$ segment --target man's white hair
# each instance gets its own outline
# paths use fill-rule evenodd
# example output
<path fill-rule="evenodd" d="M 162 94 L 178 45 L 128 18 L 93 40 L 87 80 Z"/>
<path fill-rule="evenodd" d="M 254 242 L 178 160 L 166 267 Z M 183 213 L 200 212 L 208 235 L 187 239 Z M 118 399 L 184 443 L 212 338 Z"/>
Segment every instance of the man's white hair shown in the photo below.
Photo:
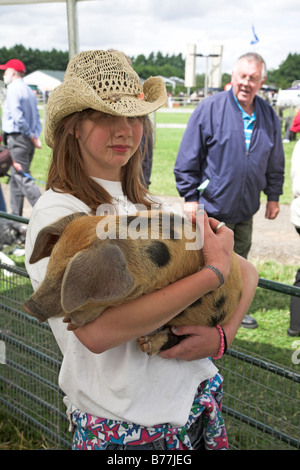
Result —
<path fill-rule="evenodd" d="M 245 60 L 249 62 L 254 62 L 260 64 L 262 64 L 262 75 L 261 79 L 262 81 L 267 78 L 267 69 L 266 64 L 264 60 L 260 54 L 252 52 L 251 52 L 244 54 L 238 58 L 234 67 L 233 72 L 234 74 L 240 61 Z"/>

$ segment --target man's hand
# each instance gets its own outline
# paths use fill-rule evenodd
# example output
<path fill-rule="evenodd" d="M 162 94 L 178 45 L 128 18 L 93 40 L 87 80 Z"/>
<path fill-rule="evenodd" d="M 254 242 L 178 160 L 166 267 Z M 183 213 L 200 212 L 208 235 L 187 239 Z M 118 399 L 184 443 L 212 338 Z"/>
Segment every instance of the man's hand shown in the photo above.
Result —
<path fill-rule="evenodd" d="M 279 212 L 279 205 L 277 201 L 268 201 L 266 207 L 265 218 L 268 219 L 275 219 L 277 216 Z"/>
<path fill-rule="evenodd" d="M 187 218 L 192 222 L 196 223 L 196 218 L 198 207 L 198 202 L 196 201 L 192 201 L 190 202 L 184 202 L 183 209 L 184 212 Z"/>
<path fill-rule="evenodd" d="M 32 136 L 31 141 L 34 146 L 34 147 L 39 149 L 42 148 L 41 142 L 40 138 L 36 137 L 33 137 Z"/>
<path fill-rule="evenodd" d="M 22 165 L 20 163 L 13 161 L 12 165 L 15 169 L 17 172 L 21 172 L 23 171 L 22 169 Z"/>

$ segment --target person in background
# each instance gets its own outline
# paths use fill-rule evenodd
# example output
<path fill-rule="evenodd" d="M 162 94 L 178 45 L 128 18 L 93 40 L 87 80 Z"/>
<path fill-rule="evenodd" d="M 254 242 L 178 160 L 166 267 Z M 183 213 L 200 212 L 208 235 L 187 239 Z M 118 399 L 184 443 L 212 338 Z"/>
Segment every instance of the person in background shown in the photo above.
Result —
<path fill-rule="evenodd" d="M 299 133 L 300 131 L 300 107 L 297 107 L 296 111 L 297 111 L 295 116 L 292 122 L 292 124 L 289 128 L 289 124 L 287 127 L 288 127 L 284 138 L 283 143 L 288 143 L 291 141 L 295 141 L 296 139 L 297 133 Z"/>
<path fill-rule="evenodd" d="M 34 182 L 30 174 L 30 167 L 34 154 L 35 148 L 41 148 L 40 134 L 41 130 L 41 126 L 39 113 L 36 98 L 29 86 L 24 82 L 23 77 L 26 71 L 25 66 L 19 59 L 11 59 L 5 65 L 0 65 L 0 70 L 5 70 L 3 78 L 7 88 L 6 98 L 3 109 L 2 128 L 8 148 L 10 150 L 13 162 L 10 172 L 10 199 L 11 213 L 22 217 L 24 198 L 25 196 L 33 207 L 41 194 L 39 188 Z"/>
<path fill-rule="evenodd" d="M 292 186 L 293 200 L 291 204 L 290 211 L 290 219 L 296 230 L 300 236 L 300 141 L 298 141 L 295 146 L 293 151 L 291 163 L 291 176 Z M 300 298 L 291 296 L 290 305 L 290 326 L 287 331 L 288 336 L 300 336 Z M 300 267 L 296 273 L 294 286 L 300 287 Z"/>
<path fill-rule="evenodd" d="M 5 200 L 2 189 L 1 184 L 0 183 L 0 211 L 5 212 L 7 212 L 7 209 Z"/>
<path fill-rule="evenodd" d="M 0 211 L 5 212 L 7 212 L 7 208 L 4 196 L 1 185 L 0 183 Z M 3 139 L 1 135 L 0 136 L 0 146 L 3 141 Z"/>
<path fill-rule="evenodd" d="M 148 189 L 151 183 L 151 177 L 153 158 L 153 148 L 154 142 L 153 131 L 147 133 L 147 138 L 145 133 L 143 133 L 141 144 L 142 156 L 143 154 L 142 163 L 142 169 L 143 181 L 147 189 Z M 144 116 L 144 127 L 148 124 L 151 128 L 151 122 L 149 116 Z"/>
<path fill-rule="evenodd" d="M 266 219 L 275 219 L 279 212 L 279 197 L 282 193 L 284 176 L 284 155 L 279 121 L 271 106 L 256 94 L 265 82 L 267 77 L 266 65 L 262 57 L 255 53 L 247 53 L 239 58 L 232 73 L 231 88 L 208 98 L 201 102 L 193 113 L 189 121 L 180 146 L 174 169 L 178 193 L 185 199 L 184 210 L 188 213 L 195 214 L 198 204 L 203 204 L 208 215 L 223 220 L 234 233 L 234 250 L 246 259 L 251 248 L 252 238 L 253 215 L 257 212 L 260 206 L 260 194 L 262 190 L 268 196 L 265 215 Z M 246 314 L 241 325 L 246 328 L 257 328 L 257 323 L 255 319 Z"/>

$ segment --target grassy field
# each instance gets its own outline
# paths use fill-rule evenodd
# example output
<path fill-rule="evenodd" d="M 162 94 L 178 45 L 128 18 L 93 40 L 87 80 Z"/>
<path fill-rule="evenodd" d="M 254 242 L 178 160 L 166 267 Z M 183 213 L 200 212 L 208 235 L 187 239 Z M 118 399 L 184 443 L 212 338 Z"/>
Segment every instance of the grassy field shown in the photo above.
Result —
<path fill-rule="evenodd" d="M 173 169 L 176 157 L 184 131 L 183 129 L 156 128 L 155 137 L 155 144 L 153 160 L 153 164 L 150 191 L 155 194 L 160 195 L 178 196 L 173 173 Z M 49 164 L 51 156 L 51 151 L 44 142 L 42 137 L 43 148 L 39 150 L 36 150 L 34 159 L 31 168 L 32 175 L 37 179 L 42 181 L 46 181 Z M 286 161 L 285 172 L 284 193 L 280 200 L 281 204 L 290 204 L 292 197 L 290 177 L 290 164 L 292 151 L 294 147 L 293 142 L 284 145 Z M 186 124 L 191 114 L 187 108 L 187 112 L 156 112 L 156 124 Z M 0 183 L 7 184 L 7 177 L 2 177 Z M 262 201 L 266 197 L 262 193 Z M 180 111 L 183 111 L 180 107 Z"/>
<path fill-rule="evenodd" d="M 249 313 L 258 321 L 259 327 L 255 330 L 246 330 L 240 327 L 235 340 L 235 344 L 249 351 L 280 364 L 284 367 L 293 369 L 297 368 L 299 374 L 299 366 L 293 365 L 291 358 L 294 351 L 292 344 L 296 340 L 287 336 L 286 331 L 289 325 L 289 296 L 258 288 L 257 292 Z M 184 130 L 178 129 L 156 128 L 156 133 L 153 166 L 150 189 L 152 193 L 160 195 L 178 196 L 173 175 L 173 168 L 177 153 Z M 26 431 L 15 427 L 6 415 L 0 415 L 0 449 L 22 449 L 48 447 L 37 439 L 26 440 Z M 256 262 L 260 277 L 292 285 L 297 267 L 278 263 L 272 260 L 262 263 Z M 44 143 L 42 150 L 37 151 L 31 168 L 33 176 L 45 182 L 50 158 L 50 151 Z M 286 160 L 284 193 L 280 200 L 280 204 L 290 204 L 292 196 L 290 177 L 290 164 L 294 143 L 289 143 L 284 146 Z M 177 113 L 156 113 L 156 124 L 165 124 L 169 123 L 186 124 L 191 113 Z M 1 178 L 2 184 L 6 184 L 6 178 Z"/>

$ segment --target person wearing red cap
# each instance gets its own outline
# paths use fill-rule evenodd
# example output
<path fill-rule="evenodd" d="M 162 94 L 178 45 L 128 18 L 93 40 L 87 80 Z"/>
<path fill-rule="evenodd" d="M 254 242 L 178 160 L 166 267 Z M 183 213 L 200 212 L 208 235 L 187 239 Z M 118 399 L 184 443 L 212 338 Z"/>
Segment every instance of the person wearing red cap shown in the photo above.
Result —
<path fill-rule="evenodd" d="M 0 65 L 0 70 L 4 70 L 11 69 L 15 70 L 15 71 L 23 74 L 26 72 L 26 68 L 23 62 L 17 59 L 10 59 L 6 64 L 2 65 Z"/>
<path fill-rule="evenodd" d="M 4 70 L 3 79 L 7 87 L 6 97 L 3 109 L 2 124 L 2 130 L 13 160 L 13 164 L 10 170 L 10 199 L 11 213 L 22 217 L 24 198 L 25 196 L 33 207 L 41 194 L 39 189 L 30 175 L 30 167 L 34 154 L 35 148 L 41 148 L 40 134 L 41 130 L 41 126 L 36 97 L 28 85 L 24 82 L 23 77 L 26 71 L 26 68 L 23 62 L 17 59 L 11 59 L 6 64 L 0 65 L 0 70 Z"/>

